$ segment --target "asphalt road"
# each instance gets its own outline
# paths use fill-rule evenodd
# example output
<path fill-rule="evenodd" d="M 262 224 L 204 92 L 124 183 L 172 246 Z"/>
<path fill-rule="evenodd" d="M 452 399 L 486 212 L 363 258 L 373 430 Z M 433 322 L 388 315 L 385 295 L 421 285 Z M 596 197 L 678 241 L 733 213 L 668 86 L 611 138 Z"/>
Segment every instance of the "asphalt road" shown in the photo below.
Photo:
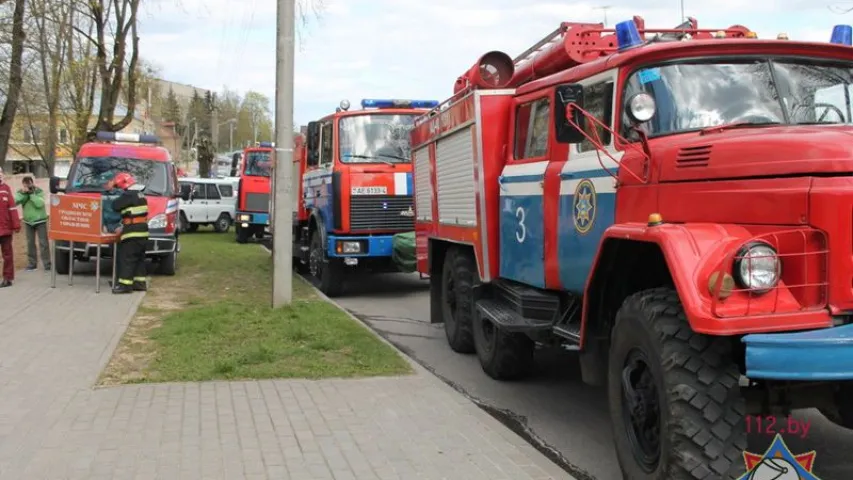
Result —
<path fill-rule="evenodd" d="M 336 301 L 438 376 L 495 415 L 561 463 L 578 479 L 614 480 L 621 477 L 613 448 L 605 391 L 582 384 L 575 355 L 564 351 L 537 351 L 537 375 L 522 382 L 500 382 L 492 380 L 483 373 L 475 355 L 461 355 L 451 351 L 446 342 L 442 324 L 430 325 L 427 283 L 415 275 L 396 274 L 372 277 L 353 283 L 346 294 Z M 795 455 L 815 450 L 817 454 L 813 473 L 823 480 L 848 480 L 853 478 L 853 465 L 849 452 L 853 451 L 853 432 L 834 426 L 814 410 L 797 413 L 794 418 L 811 426 L 806 437 L 785 435 L 785 441 Z M 773 434 L 756 434 L 750 435 L 750 451 L 762 455 L 772 440 Z M 776 433 L 780 433 L 779 428 L 784 419 L 776 424 Z"/>

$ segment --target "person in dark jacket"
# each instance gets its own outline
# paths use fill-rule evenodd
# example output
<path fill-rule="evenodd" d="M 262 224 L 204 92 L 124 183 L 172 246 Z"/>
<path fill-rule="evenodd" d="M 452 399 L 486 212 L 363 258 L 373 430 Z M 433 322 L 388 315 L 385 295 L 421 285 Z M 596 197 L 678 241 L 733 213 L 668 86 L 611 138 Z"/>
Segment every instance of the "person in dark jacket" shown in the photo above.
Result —
<path fill-rule="evenodd" d="M 116 231 L 119 235 L 119 241 L 117 247 L 117 282 L 111 291 L 115 294 L 121 294 L 147 290 L 147 277 L 145 263 L 145 257 L 146 247 L 149 235 L 148 228 L 148 212 L 147 199 L 143 193 L 144 185 L 138 184 L 132 175 L 123 172 L 116 175 L 108 189 L 117 188 L 124 192 L 113 201 L 112 208 L 121 214 L 122 222 L 121 227 Z"/>
<path fill-rule="evenodd" d="M 21 224 L 12 189 L 5 181 L 3 170 L 0 167 L 0 253 L 2 253 L 3 266 L 2 273 L 2 281 L 0 281 L 0 288 L 10 287 L 14 279 L 13 234 L 20 232 Z"/>

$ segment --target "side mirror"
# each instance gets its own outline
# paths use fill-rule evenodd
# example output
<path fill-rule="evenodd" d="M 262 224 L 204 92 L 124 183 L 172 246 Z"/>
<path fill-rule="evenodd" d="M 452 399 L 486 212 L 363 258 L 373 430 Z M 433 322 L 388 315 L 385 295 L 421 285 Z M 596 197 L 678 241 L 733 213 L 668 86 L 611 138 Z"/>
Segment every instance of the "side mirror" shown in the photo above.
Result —
<path fill-rule="evenodd" d="M 581 143 L 586 138 L 583 133 L 586 126 L 586 119 L 584 114 L 580 111 L 576 109 L 572 109 L 572 120 L 577 126 L 572 125 L 566 118 L 566 114 L 569 104 L 574 104 L 583 109 L 583 87 L 578 84 L 566 84 L 557 87 L 555 93 L 554 112 L 555 138 L 558 143 L 571 144 Z"/>
<path fill-rule="evenodd" d="M 189 201 L 191 198 L 191 186 L 189 185 L 183 184 L 180 188 L 180 198 L 185 201 Z"/>
<path fill-rule="evenodd" d="M 59 177 L 54 176 L 49 179 L 49 190 L 51 194 L 55 194 L 60 193 L 66 190 L 60 187 L 60 181 L 61 181 Z"/>
<path fill-rule="evenodd" d="M 309 122 L 307 128 L 306 140 L 307 158 L 306 162 L 308 166 L 314 166 L 319 164 L 320 122 Z"/>

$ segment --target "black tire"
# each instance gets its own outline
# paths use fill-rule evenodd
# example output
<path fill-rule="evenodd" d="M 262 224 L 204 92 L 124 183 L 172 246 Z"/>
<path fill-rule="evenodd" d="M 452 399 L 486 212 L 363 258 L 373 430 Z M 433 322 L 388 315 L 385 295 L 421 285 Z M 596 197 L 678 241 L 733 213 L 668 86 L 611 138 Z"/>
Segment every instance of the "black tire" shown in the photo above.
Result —
<path fill-rule="evenodd" d="M 69 259 L 69 255 L 67 250 L 61 250 L 55 247 L 54 248 L 55 252 L 54 257 L 54 261 L 52 267 L 58 275 L 67 275 L 73 262 Z"/>
<path fill-rule="evenodd" d="M 534 359 L 535 343 L 527 336 L 521 333 L 511 333 L 501 330 L 488 318 L 478 318 L 474 318 L 473 329 L 475 348 L 483 371 L 496 380 L 517 380 L 522 379 L 530 375 L 534 369 Z"/>
<path fill-rule="evenodd" d="M 162 256 L 158 260 L 157 265 L 155 271 L 156 274 L 166 276 L 174 276 L 177 271 L 177 255 L 176 251 L 172 251 L 172 252 Z"/>
<path fill-rule="evenodd" d="M 473 333 L 473 320 L 476 313 L 473 298 L 473 288 L 480 282 L 477 268 L 470 254 L 457 248 L 450 248 L 446 254 L 442 271 L 441 292 L 442 317 L 447 341 L 452 350 L 459 353 L 468 354 L 475 352 Z"/>
<path fill-rule="evenodd" d="M 188 232 L 192 233 L 197 231 L 199 227 L 199 224 L 197 223 L 188 223 L 186 227 L 186 232 Z"/>
<path fill-rule="evenodd" d="M 254 235 L 256 239 L 260 240 L 264 239 L 265 235 L 265 233 L 263 229 L 261 228 L 260 230 L 255 232 Z"/>
<path fill-rule="evenodd" d="M 180 233 L 184 233 L 187 232 L 189 224 L 188 220 L 184 212 L 182 211 L 181 210 L 179 217 L 179 225 L 178 229 Z"/>
<path fill-rule="evenodd" d="M 617 314 L 612 340 L 609 361 L 608 390 L 610 413 L 617 455 L 624 478 L 635 480 L 739 479 L 745 472 L 743 452 L 747 445 L 745 422 L 745 403 L 738 384 L 740 372 L 735 362 L 730 339 L 694 333 L 686 320 L 677 293 L 670 288 L 658 288 L 637 293 L 627 298 Z M 623 392 L 623 378 L 638 381 L 629 387 L 636 392 L 644 392 L 643 411 L 654 413 L 640 434 L 633 428 Z M 644 437 L 646 448 L 634 447 L 642 443 L 639 437 Z M 645 379 L 646 388 L 641 388 L 639 379 Z M 628 370 L 627 363 L 635 366 Z"/>
<path fill-rule="evenodd" d="M 848 381 L 840 384 L 834 395 L 835 405 L 835 409 L 819 409 L 822 414 L 829 420 L 839 426 L 848 429 L 853 429 L 853 382 Z"/>
<path fill-rule="evenodd" d="M 329 297 L 336 297 L 342 295 L 345 278 L 343 267 L 338 260 L 328 258 L 321 237 L 320 232 L 316 231 L 312 234 L 310 246 L 309 277 L 314 285 L 322 292 Z"/>
<path fill-rule="evenodd" d="M 248 243 L 251 233 L 248 229 L 242 227 L 238 225 L 235 227 L 236 235 L 236 242 L 240 244 L 244 244 Z"/>
<path fill-rule="evenodd" d="M 222 212 L 214 224 L 214 228 L 215 232 L 220 233 L 224 233 L 228 231 L 232 223 L 231 218 L 228 214 Z"/>

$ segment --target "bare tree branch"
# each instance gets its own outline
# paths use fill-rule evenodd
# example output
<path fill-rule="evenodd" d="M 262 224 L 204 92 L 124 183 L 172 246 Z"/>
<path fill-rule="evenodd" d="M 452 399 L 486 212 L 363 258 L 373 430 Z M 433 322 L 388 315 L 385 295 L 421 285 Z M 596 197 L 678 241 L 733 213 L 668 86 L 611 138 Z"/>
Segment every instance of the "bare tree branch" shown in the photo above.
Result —
<path fill-rule="evenodd" d="M 9 87 L 3 110 L 0 116 L 0 167 L 6 169 L 6 157 L 12 129 L 17 111 L 20 89 L 23 81 L 22 68 L 22 61 L 25 37 L 24 28 L 25 0 L 15 0 L 15 8 L 13 13 L 12 46 L 9 73 Z"/>

